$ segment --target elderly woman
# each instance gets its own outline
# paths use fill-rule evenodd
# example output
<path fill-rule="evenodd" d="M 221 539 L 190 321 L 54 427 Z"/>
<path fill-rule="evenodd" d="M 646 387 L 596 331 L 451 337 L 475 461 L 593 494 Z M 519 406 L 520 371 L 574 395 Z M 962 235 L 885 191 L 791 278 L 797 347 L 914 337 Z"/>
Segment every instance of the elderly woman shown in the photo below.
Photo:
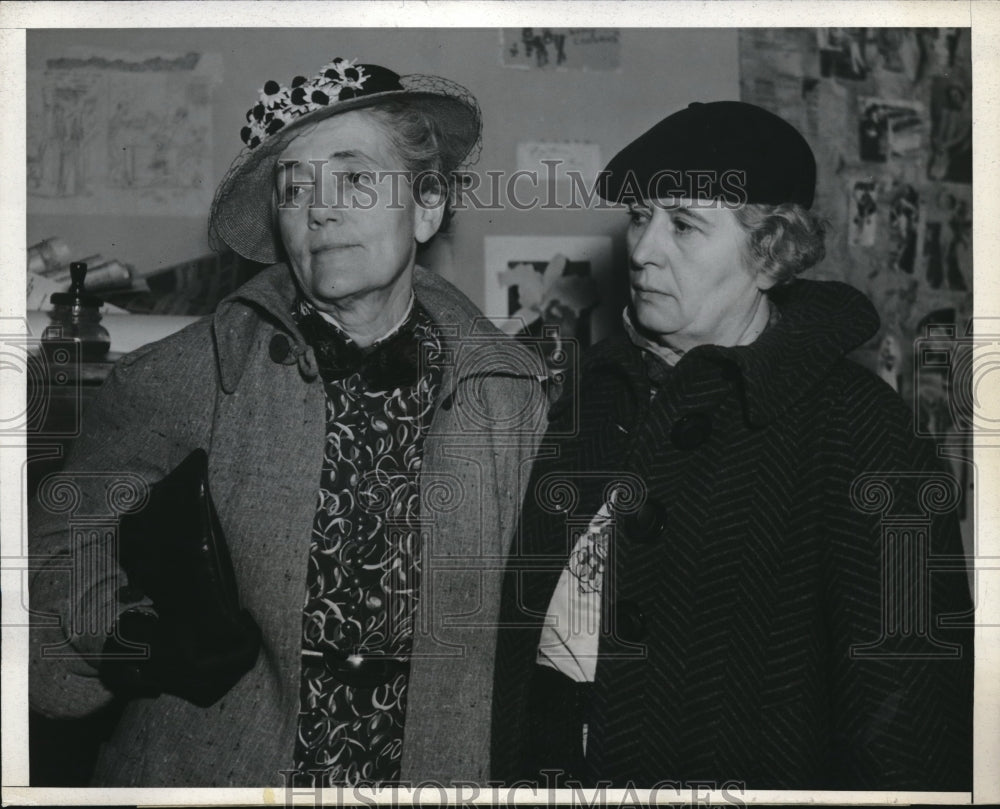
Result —
<path fill-rule="evenodd" d="M 765 788 L 969 789 L 971 770 L 971 632 L 968 628 L 969 595 L 962 570 L 929 572 L 934 557 L 961 558 L 962 546 L 953 513 L 958 493 L 926 447 L 918 446 L 908 408 L 885 384 L 845 356 L 877 333 L 879 319 L 869 301 L 848 285 L 794 278 L 823 257 L 823 226 L 811 210 L 817 169 L 809 145 L 791 125 L 765 110 L 740 102 L 697 103 L 666 118 L 621 151 L 608 166 L 598 189 L 606 200 L 629 203 L 627 238 L 631 302 L 624 314 L 624 334 L 597 345 L 584 357 L 580 384 L 552 407 L 545 452 L 535 466 L 504 586 L 494 711 L 494 775 L 505 778 L 536 778 L 649 786 L 665 781 Z"/>
<path fill-rule="evenodd" d="M 105 785 L 167 786 L 349 785 L 424 780 L 483 780 L 488 776 L 489 711 L 502 560 L 523 491 L 519 470 L 545 426 L 540 363 L 481 319 L 478 309 L 454 287 L 414 263 L 417 248 L 431 240 L 448 214 L 449 176 L 478 145 L 481 123 L 477 103 L 462 87 L 433 76 L 399 76 L 384 67 L 335 59 L 313 77 L 266 83 L 241 132 L 246 147 L 217 190 L 210 223 L 213 235 L 247 258 L 275 264 L 221 303 L 215 315 L 122 359 L 90 408 L 64 474 L 44 485 L 30 518 L 36 553 L 52 560 L 31 582 L 32 607 L 60 617 L 34 632 L 32 704 L 50 716 L 84 715 L 120 695 L 130 699 L 116 733 L 100 754 L 94 782 Z M 232 583 L 218 560 L 197 560 L 209 569 L 169 576 L 174 548 L 169 532 L 184 509 L 163 506 L 143 523 L 141 511 L 122 520 L 122 558 L 96 530 L 75 541 L 70 527 L 89 506 L 134 511 L 136 504 L 105 494 L 120 482 L 137 488 L 178 477 L 198 448 L 207 453 L 207 485 L 231 557 Z M 238 590 L 242 611 L 209 641 L 188 601 L 204 597 L 207 585 Z M 69 515 L 53 486 L 60 481 L 78 488 L 77 510 Z M 62 562 L 71 551 L 77 561 L 73 587 Z M 128 656 L 135 643 L 148 645 L 148 658 Z M 212 515 L 196 527 L 211 531 Z"/>

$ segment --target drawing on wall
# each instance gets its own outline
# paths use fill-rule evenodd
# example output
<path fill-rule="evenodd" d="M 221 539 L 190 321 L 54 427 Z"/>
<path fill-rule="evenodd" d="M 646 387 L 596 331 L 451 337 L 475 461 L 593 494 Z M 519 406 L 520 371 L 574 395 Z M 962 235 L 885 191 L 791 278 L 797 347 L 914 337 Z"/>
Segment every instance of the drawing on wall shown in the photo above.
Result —
<path fill-rule="evenodd" d="M 931 158 L 928 165 L 928 178 L 933 180 L 970 183 L 972 179 L 972 124 L 969 94 L 963 86 L 946 78 L 938 77 L 933 82 L 931 92 Z"/>
<path fill-rule="evenodd" d="M 922 153 L 926 124 L 923 105 L 918 102 L 880 99 L 867 97 L 859 97 L 859 156 L 862 161 L 885 162 L 891 158 L 899 158 Z"/>
<path fill-rule="evenodd" d="M 599 70 L 605 71 L 618 69 L 620 62 L 620 33 L 618 28 L 521 28 L 517 29 L 501 29 L 501 64 L 505 67 L 533 69 Z"/>
<path fill-rule="evenodd" d="M 600 299 L 596 278 L 611 271 L 611 237 L 531 237 L 497 236 L 484 239 L 486 278 L 485 312 L 503 332 L 531 343 L 541 343 L 547 362 L 562 349 L 566 341 L 575 341 L 581 350 L 594 341 L 591 316 Z"/>
<path fill-rule="evenodd" d="M 219 58 L 192 53 L 172 57 L 150 54 L 89 53 L 85 56 L 50 59 L 45 70 L 30 70 L 27 103 L 27 145 L 28 211 L 35 214 L 154 214 L 183 215 L 208 208 L 211 201 L 212 151 L 211 85 L 220 74 Z"/>

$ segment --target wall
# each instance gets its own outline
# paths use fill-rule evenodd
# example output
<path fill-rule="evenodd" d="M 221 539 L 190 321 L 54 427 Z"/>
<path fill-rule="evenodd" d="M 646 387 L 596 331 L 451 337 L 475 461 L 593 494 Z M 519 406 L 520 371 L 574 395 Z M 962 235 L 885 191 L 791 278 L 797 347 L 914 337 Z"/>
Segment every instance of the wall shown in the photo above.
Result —
<path fill-rule="evenodd" d="M 44 68 L 46 58 L 62 56 L 70 47 L 172 53 L 197 52 L 222 54 L 223 71 L 213 99 L 213 187 L 241 147 L 238 132 L 260 86 L 270 77 L 287 84 L 298 72 L 310 75 L 336 55 L 387 65 L 400 73 L 436 73 L 464 84 L 477 96 L 484 113 L 484 149 L 476 169 L 514 171 L 517 141 L 578 139 L 598 143 L 605 162 L 622 146 L 661 118 L 692 100 L 712 100 L 739 97 L 738 47 L 736 30 L 621 30 L 621 67 L 615 72 L 586 71 L 524 70 L 500 67 L 500 34 L 496 29 L 463 30 L 323 29 L 267 29 L 30 30 L 27 37 L 29 70 Z M 64 216 L 33 214 L 29 200 L 28 245 L 57 234 L 69 243 L 77 256 L 98 253 L 130 262 L 143 275 L 208 251 L 205 208 L 181 217 L 109 216 L 98 211 L 90 215 Z M 625 216 L 610 211 L 465 211 L 458 216 L 450 245 L 435 248 L 427 261 L 479 303 L 483 302 L 483 236 L 488 235 L 614 235 L 616 255 L 620 260 Z M 29 72 L 28 93 L 36 92 Z"/>

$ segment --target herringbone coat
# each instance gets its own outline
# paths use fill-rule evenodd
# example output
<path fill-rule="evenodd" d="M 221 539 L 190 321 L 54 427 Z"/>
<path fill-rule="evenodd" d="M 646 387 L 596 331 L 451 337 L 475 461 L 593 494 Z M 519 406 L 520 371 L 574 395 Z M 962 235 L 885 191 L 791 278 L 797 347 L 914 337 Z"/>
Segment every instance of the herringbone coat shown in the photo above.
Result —
<path fill-rule="evenodd" d="M 879 321 L 868 300 L 845 284 L 799 281 L 773 294 L 781 316 L 753 345 L 734 348 L 702 346 L 688 352 L 673 369 L 643 353 L 622 336 L 596 346 L 584 360 L 580 384 L 557 403 L 531 480 L 505 583 L 494 703 L 493 774 L 506 779 L 532 776 L 522 754 L 532 740 L 560 735 L 533 722 L 526 705 L 541 623 L 570 546 L 618 481 L 638 495 L 620 509 L 605 566 L 599 663 L 592 694 L 584 780 L 649 786 L 665 780 L 744 784 L 752 788 L 969 789 L 971 775 L 972 631 L 939 626 L 944 615 L 969 617 L 970 600 L 964 571 L 926 573 L 925 555 L 961 557 L 962 547 L 954 514 L 934 514 L 955 504 L 934 454 L 915 438 L 908 409 L 897 393 L 844 355 L 874 334 Z M 646 541 L 630 533 L 629 510 L 663 525 Z M 883 566 L 902 575 L 883 588 Z M 548 762 L 566 761 L 564 751 L 552 750 Z M 640 508 L 659 504 L 659 518 Z"/>

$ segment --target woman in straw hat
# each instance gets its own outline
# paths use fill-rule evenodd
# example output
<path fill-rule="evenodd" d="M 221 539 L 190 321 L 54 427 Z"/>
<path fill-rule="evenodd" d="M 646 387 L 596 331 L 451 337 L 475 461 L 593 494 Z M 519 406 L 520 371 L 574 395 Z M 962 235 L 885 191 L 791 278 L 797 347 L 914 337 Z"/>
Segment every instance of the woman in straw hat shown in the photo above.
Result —
<path fill-rule="evenodd" d="M 846 284 L 795 278 L 823 257 L 824 226 L 812 210 L 817 167 L 806 139 L 784 119 L 751 104 L 724 101 L 692 105 L 671 115 L 624 148 L 608 165 L 599 188 L 603 199 L 629 204 L 627 231 L 630 295 L 622 334 L 595 346 L 583 360 L 578 397 L 570 390 L 551 410 L 550 444 L 533 470 L 504 594 L 496 674 L 494 776 L 640 786 L 815 789 L 967 790 L 971 783 L 972 644 L 969 597 L 955 512 L 960 489 L 916 434 L 909 409 L 889 387 L 845 356 L 878 332 L 878 318 L 868 299 Z"/>
<path fill-rule="evenodd" d="M 91 570 L 74 590 L 52 564 L 35 575 L 31 586 L 32 606 L 61 616 L 64 630 L 46 626 L 34 633 L 32 704 L 50 716 L 86 715 L 121 693 L 132 697 L 114 736 L 100 753 L 95 782 L 106 785 L 168 786 L 283 785 L 296 787 L 485 779 L 499 577 L 496 570 L 509 542 L 522 487 L 519 471 L 545 425 L 540 363 L 486 322 L 461 292 L 415 263 L 416 247 L 432 240 L 449 215 L 450 174 L 478 150 L 481 124 L 478 106 L 467 90 L 442 78 L 398 75 L 383 67 L 335 58 L 312 77 L 265 83 L 242 131 L 245 148 L 219 187 L 212 209 L 211 234 L 239 254 L 273 265 L 221 303 L 215 315 L 121 360 L 91 407 L 66 469 L 85 497 L 101 497 L 93 469 L 154 485 L 198 448 L 206 450 L 209 487 L 228 547 L 243 612 L 210 648 L 199 648 L 199 627 L 171 622 L 167 605 L 194 586 L 191 581 L 125 582 L 117 560 L 94 539 L 83 542 Z M 70 546 L 67 513 L 42 494 L 31 515 L 37 552 L 54 560 Z M 149 645 L 148 660 L 120 662 L 130 641 Z"/>

